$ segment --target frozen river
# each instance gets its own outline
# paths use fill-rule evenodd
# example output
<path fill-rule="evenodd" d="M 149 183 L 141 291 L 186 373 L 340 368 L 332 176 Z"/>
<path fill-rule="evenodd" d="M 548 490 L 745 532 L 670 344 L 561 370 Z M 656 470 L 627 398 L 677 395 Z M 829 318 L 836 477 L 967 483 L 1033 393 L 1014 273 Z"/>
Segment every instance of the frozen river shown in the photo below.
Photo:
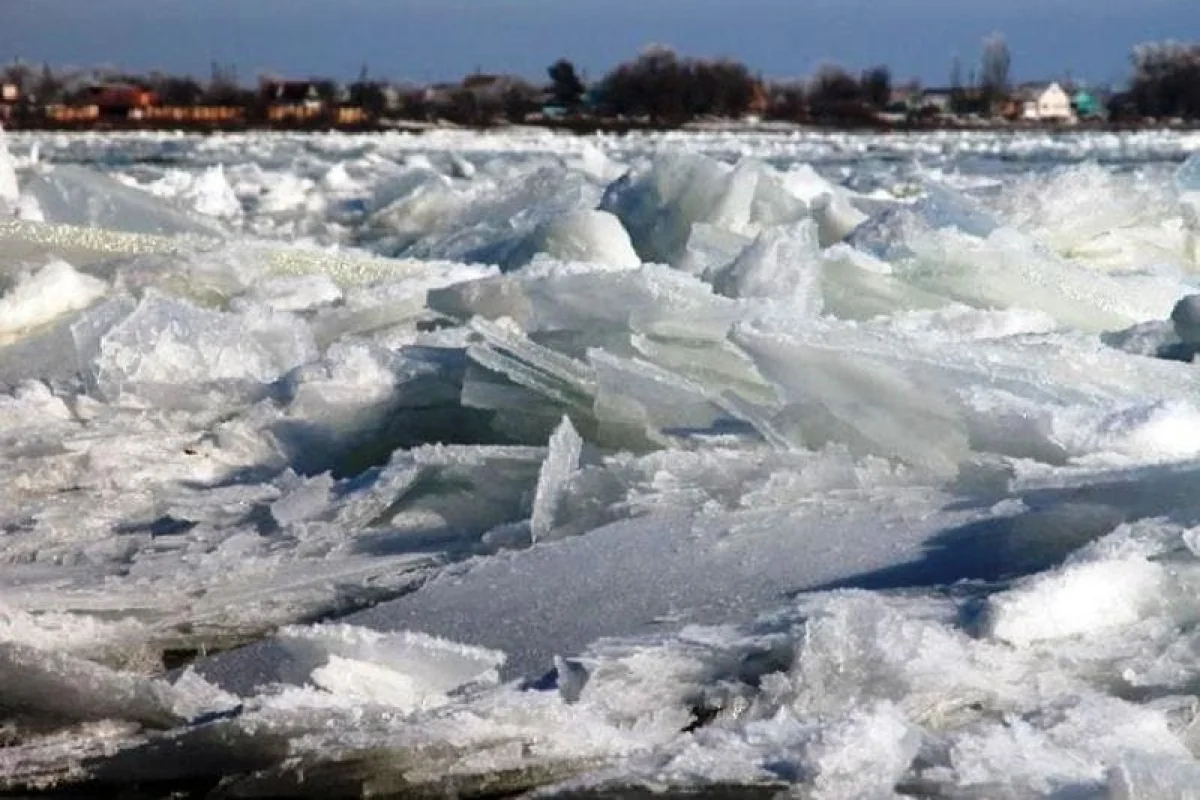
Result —
<path fill-rule="evenodd" d="M 1200 785 L 1200 373 L 1191 362 L 1200 342 L 1200 162 L 1200 134 L 679 134 L 587 138 L 517 130 L 502 134 L 212 136 L 10 134 L 0 140 L 0 753 L 0 788 L 254 796 L 543 792 L 792 788 L 802 797 L 1195 797 Z"/>

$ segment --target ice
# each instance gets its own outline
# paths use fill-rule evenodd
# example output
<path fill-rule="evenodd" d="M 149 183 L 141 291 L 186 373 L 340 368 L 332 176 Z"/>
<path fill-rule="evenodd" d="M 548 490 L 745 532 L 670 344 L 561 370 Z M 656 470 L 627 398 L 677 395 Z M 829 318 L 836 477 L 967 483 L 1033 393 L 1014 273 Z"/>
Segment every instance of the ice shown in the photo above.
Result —
<path fill-rule="evenodd" d="M 641 262 L 633 248 L 628 235 L 616 217 L 604 211 L 586 210 L 566 214 L 542 224 L 531 236 L 530 247 L 536 253 L 541 253 L 558 260 L 585 262 L 605 265 L 617 268 L 630 268 L 639 266 Z"/>
<path fill-rule="evenodd" d="M 736 233 L 708 223 L 694 223 L 685 245 L 683 253 L 675 265 L 679 269 L 698 276 L 717 272 L 733 263 L 737 258 L 754 240 L 747 235 Z"/>
<path fill-rule="evenodd" d="M 11 711 L 0 756 L 2 790 L 103 794 L 131 785 L 266 795 L 711 792 L 812 796 L 1186 796 L 1196 782 L 1200 554 L 1200 378 L 1193 361 L 1190 167 L 1177 166 L 1200 142 L 1188 131 L 877 134 L 706 130 L 582 138 L 516 128 L 489 132 L 187 136 L 20 132 L 6 137 L 20 191 L 18 215 L 0 222 L 0 323 L 12 328 L 0 346 L 0 704 Z M 23 218 L 45 198 L 46 224 Z"/>
<path fill-rule="evenodd" d="M 693 227 L 698 224 L 708 224 L 736 233 L 753 235 L 764 220 L 777 224 L 807 217 L 807 204 L 778 185 L 778 180 L 763 166 L 748 161 L 733 168 L 700 155 L 680 155 L 657 159 L 647 172 L 639 174 L 630 173 L 609 186 L 600 207 L 617 215 L 628 230 L 639 255 L 646 261 L 676 264 L 682 256 Z"/>
<path fill-rule="evenodd" d="M 526 243 L 539 227 L 563 215 L 597 205 L 602 189 L 591 179 L 579 173 L 563 174 L 560 169 L 545 167 L 513 176 L 503 174 L 495 176 L 473 191 L 454 188 L 441 181 L 422 181 L 409 197 L 399 200 L 375 215 L 372 225 L 382 233 L 382 245 L 372 246 L 391 255 L 491 264 L 509 268 L 518 266 L 526 255 Z"/>
<path fill-rule="evenodd" d="M 531 541 L 536 542 L 548 539 L 553 532 L 566 485 L 579 466 L 583 442 L 572 426 L 569 417 L 565 417 L 550 439 L 546 460 L 540 469 L 530 522 Z"/>
<path fill-rule="evenodd" d="M 1200 768 L 1182 759 L 1178 760 L 1160 759 L 1152 757 L 1130 758 L 1110 770 L 1108 777 L 1110 796 L 1116 800 L 1149 800 L 1153 798 L 1170 798 L 1174 800 L 1190 800 L 1196 796 L 1196 786 L 1200 784 Z"/>
<path fill-rule="evenodd" d="M 284 276 L 267 279 L 256 284 L 246 296 L 250 300 L 261 303 L 279 311 L 303 311 L 322 306 L 332 305 L 343 299 L 343 293 L 330 276 L 323 274 Z"/>
<path fill-rule="evenodd" d="M 183 199 L 198 212 L 205 215 L 222 219 L 236 219 L 242 215 L 242 206 L 227 178 L 223 165 L 218 164 L 202 173 L 183 194 Z"/>
<path fill-rule="evenodd" d="M 72 723 L 113 719 L 129 721 L 151 728 L 168 728 L 183 723 L 186 718 L 181 712 L 188 710 L 189 698 L 179 696 L 172 685 L 161 679 L 150 679 L 125 672 L 105 668 L 92 662 L 62 653 L 11 642 L 0 643 L 0 674 L 4 678 L 0 692 L 0 705 L 12 712 L 40 717 L 50 717 Z M 210 688 L 208 700 L 220 698 L 223 694 Z"/>
<path fill-rule="evenodd" d="M 772 229 L 759 235 L 728 267 L 709 277 L 716 291 L 731 297 L 749 297 L 772 298 L 792 306 L 798 314 L 812 316 L 819 314 L 822 306 L 820 290 L 821 268 L 817 238 L 817 226 L 809 219 L 791 228 Z"/>
<path fill-rule="evenodd" d="M 1137 180 L 1135 176 L 1116 176 L 1096 163 L 1058 169 L 1049 179 L 1023 180 L 1007 190 L 1001 198 L 1011 224 L 1029 230 L 1060 253 L 1068 254 L 1081 250 L 1093 239 L 1163 217 L 1165 194 L 1161 189 Z"/>
<path fill-rule="evenodd" d="M 85 308 L 104 296 L 108 287 L 103 281 L 78 272 L 65 262 L 60 260 L 51 262 L 35 272 L 19 274 L 15 284 L 0 297 L 0 342 L 49 322 L 64 314 Z"/>
<path fill-rule="evenodd" d="M 498 679 L 497 668 L 505 661 L 502 653 L 464 646 L 425 635 L 408 632 L 386 634 L 346 625 L 318 625 L 306 627 L 291 626 L 280 631 L 277 639 L 292 658 L 292 669 L 307 682 L 349 704 L 379 704 L 407 713 L 448 703 L 448 693 L 466 686 L 494 684 Z"/>
<path fill-rule="evenodd" d="M 1075 565 L 1053 575 L 1031 579 L 1028 584 L 993 597 L 989 602 L 987 633 L 1018 646 L 1066 637 L 1081 636 L 1129 626 L 1150 612 L 1162 590 L 1163 577 L 1160 568 L 1144 559 L 1131 558 Z"/>
<path fill-rule="evenodd" d="M 858 353 L 841 353 L 835 344 L 743 326 L 735 332 L 735 341 L 752 355 L 764 376 L 776 386 L 782 407 L 772 424 L 792 446 L 820 447 L 831 441 L 846 443 L 853 451 L 895 457 L 938 472 L 951 472 L 968 452 L 968 437 L 953 399 L 930 392 L 931 386 L 919 379 L 920 372 L 900 361 Z"/>
<path fill-rule="evenodd" d="M 1174 175 L 1174 184 L 1177 191 L 1181 194 L 1200 192 L 1200 154 L 1193 153 L 1179 166 Z"/>
<path fill-rule="evenodd" d="M 190 405 L 204 402 L 204 394 L 223 386 L 236 394 L 257 393 L 295 367 L 315 359 L 316 349 L 307 326 L 284 313 L 265 311 L 239 316 L 205 309 L 151 291 L 130 310 L 106 304 L 74 326 L 80 363 L 101 396 L 113 400 L 129 393 L 157 403 Z"/>
<path fill-rule="evenodd" d="M 94 227 L 110 230 L 144 234 L 183 234 L 221 236 L 225 234 L 223 226 L 211 219 L 179 210 L 148 193 L 125 185 L 112 178 L 74 164 L 60 164 L 39 168 L 22 187 L 22 193 L 35 199 L 45 222 Z"/>
<path fill-rule="evenodd" d="M 826 730 L 809 746 L 805 761 L 813 774 L 813 796 L 817 798 L 854 796 L 859 797 L 885 797 L 893 794 L 893 788 L 902 777 L 919 751 L 919 735 L 895 709 L 885 705 L 856 715 Z"/>
<path fill-rule="evenodd" d="M 853 201 L 857 199 L 853 194 L 823 177 L 810 165 L 802 164 L 787 170 L 781 175 L 781 185 L 788 192 L 814 207 L 814 214 L 818 219 L 822 246 L 827 246 L 843 238 L 866 219 L 866 215 L 856 209 Z"/>
<path fill-rule="evenodd" d="M 909 240 L 915 259 L 899 271 L 900 276 L 920 289 L 984 308 L 1024 307 L 1046 312 L 1061 322 L 1082 330 L 1097 331 L 1120 328 L 1165 316 L 1185 287 L 1180 281 L 1154 277 L 1118 279 L 1065 261 L 1013 230 L 1001 228 L 982 239 L 952 229 L 923 234 Z"/>
<path fill-rule="evenodd" d="M 2 127 L 0 127 L 0 214 L 15 212 L 20 196 L 20 192 L 15 164 L 7 144 L 7 136 Z"/>

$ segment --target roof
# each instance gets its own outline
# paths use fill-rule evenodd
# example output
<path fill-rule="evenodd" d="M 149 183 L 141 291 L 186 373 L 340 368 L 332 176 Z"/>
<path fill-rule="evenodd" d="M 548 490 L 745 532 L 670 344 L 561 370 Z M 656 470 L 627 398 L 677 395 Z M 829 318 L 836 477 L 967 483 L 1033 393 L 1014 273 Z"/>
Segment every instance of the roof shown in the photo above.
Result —
<path fill-rule="evenodd" d="M 116 83 L 96 85 L 87 88 L 90 101 L 96 105 L 107 107 L 130 108 L 153 104 L 154 95 L 149 91 L 137 85 Z"/>
<path fill-rule="evenodd" d="M 310 81 L 270 81 L 263 84 L 263 93 L 270 98 L 280 102 L 297 103 L 317 98 L 318 94 L 314 83 Z"/>
<path fill-rule="evenodd" d="M 460 85 L 464 88 L 479 88 L 492 86 L 505 80 L 504 76 L 480 73 L 465 76 Z"/>
<path fill-rule="evenodd" d="M 1024 83 L 1017 86 L 1012 90 L 1011 95 L 1013 98 L 1023 100 L 1035 100 L 1046 92 L 1052 89 L 1057 89 L 1062 92 L 1062 86 L 1056 82 L 1052 81 L 1050 82 L 1036 82 Z"/>

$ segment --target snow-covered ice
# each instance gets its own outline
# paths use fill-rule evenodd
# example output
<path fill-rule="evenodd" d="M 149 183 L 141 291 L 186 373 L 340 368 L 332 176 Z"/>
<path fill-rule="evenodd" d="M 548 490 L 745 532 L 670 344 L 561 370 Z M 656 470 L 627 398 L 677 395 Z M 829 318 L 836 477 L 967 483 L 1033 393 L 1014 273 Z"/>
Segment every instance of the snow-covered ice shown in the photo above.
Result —
<path fill-rule="evenodd" d="M 1199 159 L 1196 133 L 872 134 L 695 132 L 586 139 L 520 129 L 504 133 L 325 135 L 6 134 L 0 140 L 0 779 L 0 790 L 188 792 L 216 785 L 234 797 L 717 789 L 814 797 L 1194 797 L 1199 780 L 1200 464 Z"/>

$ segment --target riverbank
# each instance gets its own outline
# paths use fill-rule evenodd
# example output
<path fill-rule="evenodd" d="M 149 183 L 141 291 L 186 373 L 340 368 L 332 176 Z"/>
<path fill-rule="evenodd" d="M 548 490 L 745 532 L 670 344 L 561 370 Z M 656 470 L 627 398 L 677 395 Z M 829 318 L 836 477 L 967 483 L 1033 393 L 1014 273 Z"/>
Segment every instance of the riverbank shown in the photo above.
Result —
<path fill-rule="evenodd" d="M 851 124 L 837 123 L 774 121 L 749 121 L 725 119 L 697 120 L 679 123 L 621 119 L 578 118 L 514 123 L 505 122 L 475 125 L 463 125 L 445 121 L 373 120 L 350 125 L 318 124 L 261 124 L 241 122 L 201 124 L 186 124 L 138 120 L 79 123 L 63 123 L 44 120 L 10 121 L 2 126 L 8 131 L 104 133 L 177 131 L 192 134 L 332 132 L 359 134 L 394 132 L 413 134 L 453 130 L 480 132 L 536 129 L 581 135 L 674 132 L 734 133 L 739 134 L 787 134 L 813 132 L 880 134 L 915 134 L 937 132 L 979 132 L 1020 135 L 1035 133 L 1120 133 L 1150 131 L 1171 131 L 1186 132 L 1200 130 L 1200 120 L 1175 121 L 1165 124 L 1155 121 L 1090 121 L 1068 124 L 1023 122 L 1013 123 L 984 120 L 858 121 Z"/>

